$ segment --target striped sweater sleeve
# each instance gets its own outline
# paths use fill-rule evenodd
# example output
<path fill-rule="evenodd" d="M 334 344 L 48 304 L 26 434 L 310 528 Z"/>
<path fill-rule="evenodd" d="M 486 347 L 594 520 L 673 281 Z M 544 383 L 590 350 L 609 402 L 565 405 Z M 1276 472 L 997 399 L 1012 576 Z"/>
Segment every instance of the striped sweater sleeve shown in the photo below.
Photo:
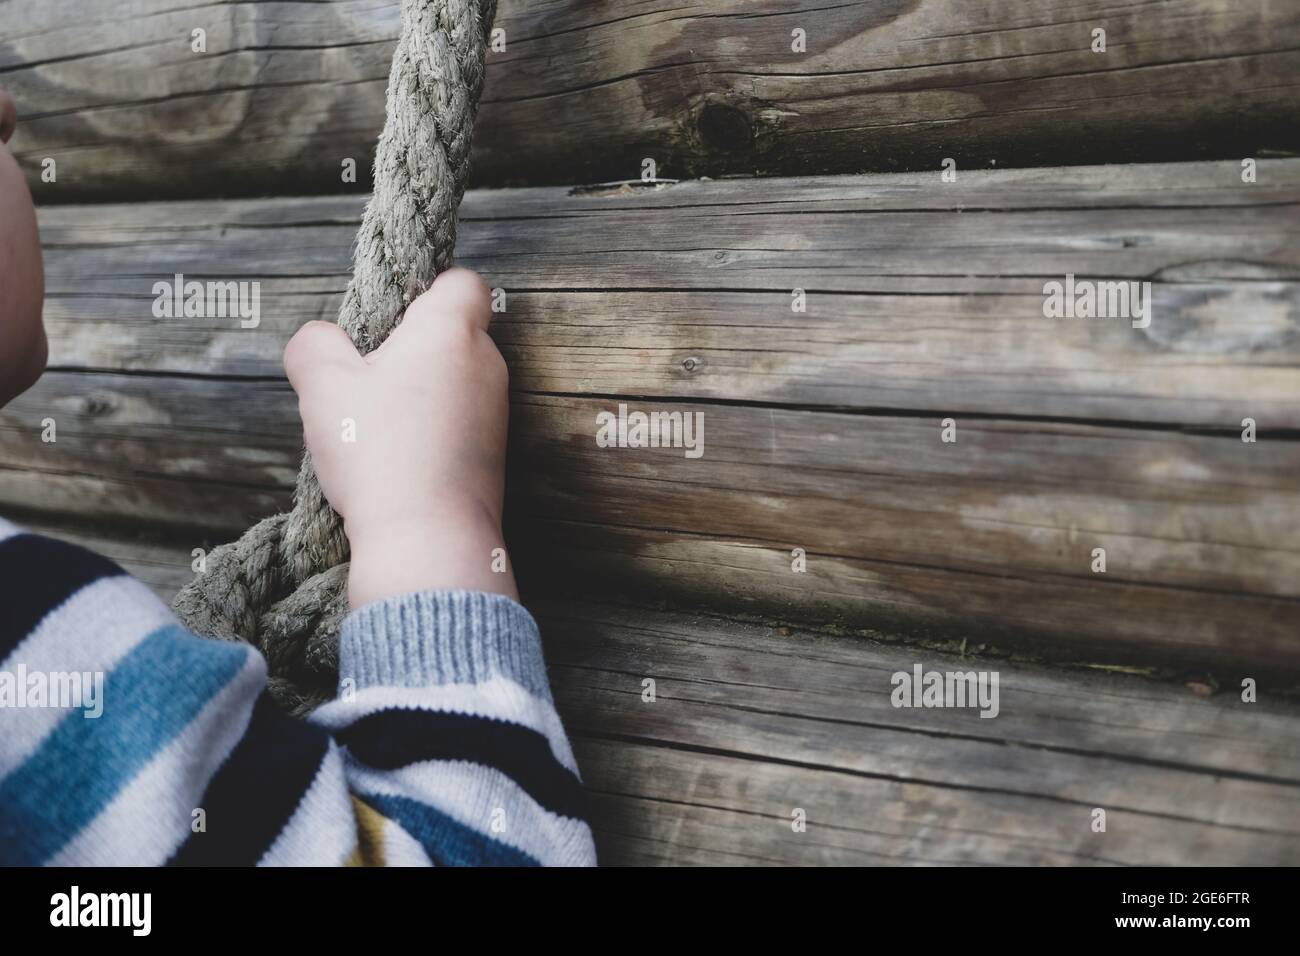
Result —
<path fill-rule="evenodd" d="M 596 862 L 578 769 L 551 698 L 535 622 L 520 605 L 503 596 L 469 592 L 430 592 L 401 596 L 354 611 L 342 625 L 339 696 L 303 721 L 283 715 L 267 696 L 265 660 L 246 644 L 201 639 L 186 631 L 150 591 L 107 559 L 78 547 L 21 531 L 0 520 L 0 865 L 587 865 Z"/>

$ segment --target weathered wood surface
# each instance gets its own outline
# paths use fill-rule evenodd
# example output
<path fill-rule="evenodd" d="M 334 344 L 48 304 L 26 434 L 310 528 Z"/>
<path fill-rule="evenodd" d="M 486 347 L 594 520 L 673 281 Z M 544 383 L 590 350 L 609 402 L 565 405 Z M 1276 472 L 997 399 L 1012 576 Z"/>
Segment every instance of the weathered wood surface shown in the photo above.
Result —
<path fill-rule="evenodd" d="M 601 861 L 607 864 L 875 864 L 879 863 L 1296 865 L 1300 858 L 1300 707 L 1266 693 L 1258 703 L 1243 703 L 1235 686 L 1201 697 L 1186 686 L 1094 670 L 1050 668 L 986 656 L 961 657 L 921 647 L 596 602 L 532 598 L 528 602 L 541 622 L 556 698 L 592 794 Z M 999 672 L 999 714 L 987 720 L 971 710 L 894 708 L 891 676 L 918 663 L 927 670 Z M 186 546 L 91 532 L 70 537 L 116 559 L 167 598 L 192 575 Z M 1107 810 L 1106 833 L 1091 831 L 1093 808 Z M 807 831 L 792 830 L 794 808 L 807 812 Z M 643 700 L 645 678 L 654 680 L 655 702 Z M 36 528 L 69 538 L 67 528 Z"/>
<path fill-rule="evenodd" d="M 654 158 L 660 177 L 753 173 L 788 174 L 936 168 L 948 156 L 963 168 L 1245 156 L 1300 147 L 1300 6 L 1264 0 L 1175 0 L 1117 5 L 1103 0 L 1027 4 L 979 0 L 874 0 L 826 5 L 800 0 L 729 0 L 686 8 L 666 0 L 628 6 L 608 0 L 502 0 L 497 23 L 505 30 L 506 51 L 492 53 L 474 150 L 479 183 L 584 182 L 640 177 L 643 158 Z M 25 117 L 13 145 L 43 201 L 363 190 L 382 117 L 389 59 L 399 23 L 397 0 L 175 4 L 167 0 L 88 5 L 82 0 L 10 0 L 0 6 L 0 73 Z M 43 183 L 37 176 L 45 157 L 57 160 L 58 183 Z M 360 184 L 342 183 L 341 162 L 356 158 Z M 1093 53 L 1092 30 L 1107 30 L 1107 52 Z M 190 51 L 194 29 L 206 30 L 206 54 Z M 791 50 L 795 28 L 806 30 L 806 53 Z"/>
<path fill-rule="evenodd" d="M 730 399 L 777 404 L 1062 417 L 1231 428 L 1248 412 L 1266 429 L 1300 427 L 1296 328 L 1300 294 L 1300 160 L 1262 162 L 1257 184 L 1245 185 L 1232 162 L 970 173 L 947 185 L 932 174 L 686 183 L 670 187 L 590 192 L 538 189 L 471 192 L 465 201 L 456 258 L 508 292 L 507 312 L 496 317 L 495 330 L 520 391 Z M 59 367 L 279 377 L 281 345 L 306 319 L 332 319 L 350 271 L 349 249 L 364 199 L 310 198 L 42 210 L 48 274 L 46 315 Z M 1042 316 L 1043 284 L 1071 272 L 1091 278 L 1151 279 L 1157 319 L 1145 330 L 1121 321 L 1046 320 Z M 260 280 L 263 324 L 251 331 L 232 321 L 152 318 L 152 284 L 179 271 L 193 279 Z M 807 290 L 807 312 L 793 314 L 791 289 Z"/>
<path fill-rule="evenodd" d="M 1284 705 L 1251 712 L 1232 689 L 1208 701 L 1179 686 L 1152 685 L 1136 678 L 1092 677 L 857 642 L 796 629 L 784 638 L 769 629 L 704 618 L 578 604 L 561 608 L 537 604 L 561 710 L 596 798 L 600 848 L 606 863 L 693 862 L 1119 864 L 1295 863 L 1300 856 L 1295 708 Z M 917 664 L 933 670 L 1000 670 L 1001 713 L 995 719 L 980 719 L 973 710 L 893 708 L 891 674 Z M 795 807 L 807 812 L 808 832 L 796 834 L 790 825 Z M 1093 808 L 1107 809 L 1107 833 L 1090 829 Z M 655 703 L 643 702 L 643 679 L 655 679 Z"/>
<path fill-rule="evenodd" d="M 1300 160 L 1263 163 L 1259 185 L 1241 185 L 1233 163 L 977 174 L 945 187 L 923 176 L 691 184 L 626 194 L 543 189 L 473 193 L 466 202 L 460 253 L 508 295 L 494 331 L 513 369 L 511 519 L 515 563 L 537 578 L 690 600 L 790 620 L 934 630 L 1100 660 L 1135 659 L 1282 675 L 1300 670 L 1300 462 L 1297 346 Z M 285 505 L 297 465 L 301 426 L 276 361 L 283 341 L 305 318 L 331 318 L 345 283 L 358 200 L 321 199 L 43 209 L 53 369 L 37 388 L 0 413 L 0 504 L 92 519 L 167 524 L 208 544 Z M 1155 318 L 1145 331 L 1126 322 L 1046 320 L 1041 313 L 1043 281 L 1066 274 L 1154 279 Z M 250 331 L 230 319 L 154 319 L 152 284 L 180 272 L 191 278 L 262 281 L 262 325 Z M 701 411 L 706 422 L 704 458 L 686 459 L 681 449 L 597 449 L 596 415 L 622 401 L 644 410 Z M 791 313 L 789 288 L 809 289 L 808 313 Z M 1242 443 L 1239 421 L 1256 417 L 1261 441 Z M 940 419 L 957 418 L 958 443 L 940 442 Z M 40 422 L 58 421 L 58 442 L 40 442 Z M 1093 548 L 1107 549 L 1107 573 L 1091 572 Z M 792 572 L 792 549 L 806 549 L 808 573 Z"/>

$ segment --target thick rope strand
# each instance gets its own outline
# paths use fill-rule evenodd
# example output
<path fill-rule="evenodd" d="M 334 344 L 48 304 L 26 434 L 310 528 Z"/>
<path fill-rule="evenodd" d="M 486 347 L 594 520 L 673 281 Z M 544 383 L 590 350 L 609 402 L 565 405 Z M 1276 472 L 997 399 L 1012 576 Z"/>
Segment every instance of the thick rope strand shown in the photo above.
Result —
<path fill-rule="evenodd" d="M 389 76 L 385 123 L 376 152 L 373 193 L 364 214 L 354 248 L 354 271 L 336 320 L 364 355 L 377 347 L 393 329 L 407 306 L 452 262 L 458 209 L 465 188 L 473 123 L 484 75 L 484 60 L 497 0 L 403 0 L 401 31 Z M 174 600 L 175 613 L 195 632 L 211 638 L 246 641 L 261 649 L 269 662 L 271 691 L 281 705 L 299 714 L 334 696 L 337 677 L 337 630 L 346 611 L 347 545 L 340 520 L 323 496 L 308 454 L 304 454 L 291 511 L 261 520 L 235 542 L 215 548 L 206 558 L 206 567 Z"/>

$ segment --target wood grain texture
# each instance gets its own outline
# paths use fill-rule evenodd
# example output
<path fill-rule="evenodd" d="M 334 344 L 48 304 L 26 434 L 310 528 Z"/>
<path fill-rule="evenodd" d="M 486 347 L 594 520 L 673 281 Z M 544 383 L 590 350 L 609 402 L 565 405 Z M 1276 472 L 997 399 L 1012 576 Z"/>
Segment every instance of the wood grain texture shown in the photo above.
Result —
<path fill-rule="evenodd" d="M 964 169 L 1077 163 L 1234 157 L 1300 149 L 1300 9 L 1264 0 L 1174 0 L 1116 5 L 1103 0 L 1018 4 L 981 0 L 889 0 L 820 4 L 804 0 L 730 0 L 686 6 L 662 0 L 628 6 L 608 0 L 502 0 L 497 22 L 505 31 L 506 51 L 492 53 L 474 151 L 480 184 L 585 182 L 639 178 L 644 158 L 654 158 L 661 178 L 746 173 L 789 174 L 934 168 L 950 156 Z M 387 70 L 399 23 L 397 0 L 175 4 L 164 0 L 89 5 L 83 0 L 9 0 L 0 14 L 0 69 L 25 118 L 13 146 L 43 201 L 363 190 L 382 117 Z M 58 183 L 40 182 L 41 161 L 50 156 L 58 163 Z M 356 159 L 359 183 L 342 183 L 341 162 Z M 1107 52 L 1092 53 L 1092 29 L 1107 30 Z M 807 52 L 792 53 L 792 29 L 806 30 Z M 206 30 L 207 53 L 190 51 L 195 28 Z"/>
<path fill-rule="evenodd" d="M 1243 185 L 1233 163 L 979 173 L 945 185 L 929 174 L 688 183 L 667 188 L 572 194 L 560 188 L 471 192 L 463 206 L 458 258 L 508 294 L 494 327 L 520 391 L 729 399 L 789 405 L 1047 416 L 1231 428 L 1249 413 L 1266 429 L 1300 427 L 1297 329 L 1300 299 L 1300 160 L 1263 162 L 1257 185 Z M 57 366 L 278 377 L 282 344 L 306 319 L 333 319 L 350 271 L 349 250 L 363 200 L 318 198 L 43 209 L 41 222 L 47 265 L 47 313 Z M 1145 330 L 1121 321 L 1044 320 L 1042 285 L 1065 276 L 1152 281 L 1155 321 Z M 152 318 L 152 285 L 179 272 L 190 278 L 261 281 L 262 326 L 248 331 L 235 322 Z M 792 313 L 792 289 L 807 290 L 806 313 Z"/>
<path fill-rule="evenodd" d="M 699 404 L 668 406 L 705 414 L 707 455 L 691 461 L 674 449 L 596 449 L 593 437 L 602 400 L 518 396 L 513 405 L 509 530 L 517 564 L 538 586 L 624 589 L 799 621 L 813 619 L 919 628 L 1061 654 L 1286 671 L 1296 669 L 1298 462 L 1295 442 L 1266 442 L 1254 447 L 1218 437 L 990 420 L 965 424 L 957 446 L 941 445 L 933 420 Z M 128 520 L 194 530 L 193 545 L 212 544 L 288 504 L 301 441 L 294 396 L 282 383 L 54 372 L 0 414 L 0 502 L 96 520 Z M 1108 549 L 1107 574 L 1090 573 L 1093 547 Z M 40 442 L 40 421 L 58 421 L 58 442 Z M 791 550 L 806 549 L 808 572 L 792 573 Z M 1237 489 L 1230 499 L 1222 483 L 1229 474 Z"/>
<path fill-rule="evenodd" d="M 949 634 L 1061 654 L 1285 674 L 1300 671 L 1300 477 L 1300 364 L 1297 359 L 1300 161 L 1264 162 L 1259 185 L 1242 186 L 1231 163 L 978 174 L 942 189 L 922 175 L 700 183 L 645 191 L 536 189 L 471 193 L 465 204 L 460 257 L 507 293 L 494 332 L 513 369 L 511 534 L 516 564 L 536 581 L 627 590 L 776 617 Z M 92 519 L 152 522 L 217 540 L 287 503 L 301 440 L 294 399 L 277 370 L 282 342 L 306 318 L 330 318 L 348 273 L 347 250 L 359 201 L 327 198 L 43 209 L 53 367 L 39 386 L 0 414 L 0 504 Z M 1042 283 L 1065 275 L 1153 279 L 1153 324 L 1043 319 Z M 154 319 L 151 286 L 180 272 L 189 278 L 261 281 L 263 325 L 249 331 L 229 319 Z M 704 458 L 688 460 L 681 449 L 597 449 L 596 416 L 625 402 L 646 411 L 701 412 L 706 424 Z M 1240 442 L 1240 420 L 1257 417 L 1261 441 Z M 790 312 L 790 288 L 809 289 L 808 312 Z M 940 419 L 957 418 L 958 442 L 940 442 Z M 39 442 L 41 420 L 58 420 L 59 442 Z M 1095 547 L 1107 549 L 1107 573 L 1090 571 Z M 792 572 L 792 549 L 806 549 L 808 573 Z"/>
<path fill-rule="evenodd" d="M 562 606 L 536 603 L 559 704 L 598 804 L 597 828 L 605 862 L 647 862 L 1145 864 L 1293 861 L 1300 849 L 1295 820 L 1299 758 L 1293 729 L 1296 711 L 1286 703 L 1254 711 L 1230 691 L 1206 699 L 1185 688 L 1120 675 L 1046 669 L 1020 663 L 855 641 L 793 627 L 785 633 L 721 619 L 578 603 Z M 993 720 L 962 709 L 898 709 L 890 703 L 891 675 L 920 663 L 928 670 L 999 670 L 1002 710 Z M 1094 806 L 1107 809 L 1107 833 L 1093 834 L 1087 823 Z M 796 806 L 808 813 L 808 832 L 796 834 L 789 824 Z M 642 699 L 645 678 L 655 680 L 655 702 Z"/>
<path fill-rule="evenodd" d="M 805 628 L 777 629 L 713 616 L 533 596 L 525 598 L 541 624 L 556 700 L 591 794 L 602 864 L 743 864 L 1293 865 L 1300 860 L 1300 740 L 1294 732 L 1300 709 L 1266 692 L 1256 704 L 1242 704 L 1233 686 L 1206 698 L 1182 685 L 1087 669 L 1060 669 L 982 655 L 960 657 L 932 649 L 842 636 Z M 937 671 L 998 671 L 999 714 L 991 720 L 971 710 L 894 708 L 892 675 L 918 664 Z M 168 598 L 192 575 L 187 547 L 100 530 L 69 534 L 65 526 L 35 527 L 106 553 Z M 1090 830 L 1094 807 L 1107 810 L 1107 832 Z M 808 814 L 805 833 L 790 826 L 796 806 Z M 654 680 L 655 701 L 643 699 L 645 679 Z"/>

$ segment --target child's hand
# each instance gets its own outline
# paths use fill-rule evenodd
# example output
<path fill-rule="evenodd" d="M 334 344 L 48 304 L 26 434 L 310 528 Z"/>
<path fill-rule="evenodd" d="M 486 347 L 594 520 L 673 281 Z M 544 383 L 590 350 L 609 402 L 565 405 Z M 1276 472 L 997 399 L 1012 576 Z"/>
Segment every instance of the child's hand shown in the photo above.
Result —
<path fill-rule="evenodd" d="M 501 520 L 508 410 L 506 365 L 486 331 L 490 319 L 489 291 L 479 277 L 463 268 L 446 271 L 408 309 L 402 322 L 377 350 L 362 358 L 339 326 L 314 321 L 301 328 L 284 349 L 285 370 L 298 396 L 305 437 L 324 494 L 343 519 L 353 554 L 348 591 L 353 606 L 415 590 L 460 589 L 494 591 L 516 596 L 513 576 L 504 560 Z"/>

